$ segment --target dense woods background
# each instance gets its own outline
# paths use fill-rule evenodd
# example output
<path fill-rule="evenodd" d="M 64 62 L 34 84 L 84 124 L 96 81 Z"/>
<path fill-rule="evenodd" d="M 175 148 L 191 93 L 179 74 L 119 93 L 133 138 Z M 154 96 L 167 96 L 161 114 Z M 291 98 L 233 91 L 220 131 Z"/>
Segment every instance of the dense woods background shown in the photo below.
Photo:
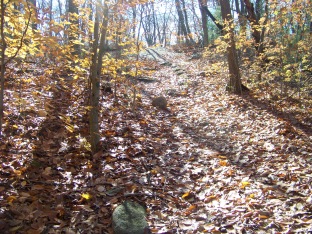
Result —
<path fill-rule="evenodd" d="M 261 202 L 250 203 L 248 209 L 236 210 L 245 220 L 235 226 L 238 221 L 224 223 L 217 215 L 212 218 L 201 216 L 201 205 L 195 202 L 198 196 L 206 196 L 201 201 L 208 203 L 221 199 L 221 195 L 209 190 L 205 195 L 188 187 L 179 192 L 184 203 L 172 197 L 168 198 L 173 203 L 179 203 L 184 211 L 162 215 L 158 210 L 156 216 L 163 221 L 168 230 L 178 230 L 179 225 L 168 224 L 168 215 L 187 217 L 193 213 L 197 214 L 193 219 L 207 223 L 188 229 L 187 221 L 179 228 L 187 233 L 210 232 L 224 232 L 228 227 L 247 231 L 268 228 L 280 231 L 291 230 L 311 231 L 311 168 L 312 52 L 312 8 L 310 0 L 197 0 L 118 0 L 114 1 L 98 0 L 0 0 L 0 87 L 0 130 L 2 159 L 0 191 L 2 200 L 0 230 L 15 233 L 51 233 L 54 225 L 60 231 L 92 230 L 92 225 L 96 226 L 94 233 L 110 232 L 110 210 L 122 197 L 109 194 L 107 188 L 122 186 L 122 190 L 139 191 L 142 187 L 122 181 L 124 167 L 113 164 L 125 159 L 140 168 L 146 178 L 144 187 L 164 185 L 167 179 L 172 189 L 183 184 L 166 175 L 156 159 L 147 159 L 151 154 L 160 158 L 164 155 L 156 148 L 167 147 L 172 150 L 174 140 L 169 140 L 174 127 L 170 127 L 184 119 L 195 126 L 193 130 L 198 138 L 203 138 L 201 131 L 209 125 L 204 116 L 214 115 L 224 119 L 208 130 L 215 133 L 209 145 L 213 169 L 232 167 L 220 173 L 227 179 L 234 178 L 237 165 L 244 168 L 246 162 L 260 163 L 255 173 L 266 174 L 268 169 L 262 163 L 282 159 L 284 168 L 274 178 L 268 177 L 270 188 L 260 187 L 267 195 L 278 188 L 279 192 L 288 192 L 297 197 L 290 200 L 292 204 L 297 204 L 292 218 L 287 217 L 281 221 L 273 217 L 273 209 L 256 208 Z M 97 213 L 89 223 L 80 219 L 70 203 L 72 190 L 78 192 L 75 205 L 82 205 L 84 211 Z M 67 184 L 63 190 L 54 192 L 54 202 L 48 207 L 42 208 L 38 192 L 59 190 L 65 180 Z M 192 166 L 190 177 L 202 189 L 202 184 L 196 178 L 208 173 L 208 168 L 200 169 L 198 165 L 207 166 L 208 160 Z M 143 106 L 153 109 L 164 125 L 149 128 L 150 115 Z M 225 129 L 220 125 L 232 122 L 225 119 L 227 115 L 239 123 L 229 126 L 225 134 L 233 133 L 231 141 L 217 135 Z M 144 200 L 158 209 L 164 196 L 170 196 L 170 192 L 156 195 L 153 190 L 154 200 Z M 238 188 L 242 190 L 252 185 L 246 178 L 251 178 L 251 165 L 245 177 L 240 180 Z M 205 147 L 198 141 L 192 149 L 184 148 L 177 150 L 181 155 Z M 265 122 L 265 137 L 249 137 L 261 130 L 261 121 Z M 182 160 L 188 166 L 194 159 L 191 153 Z M 32 217 L 17 209 L 18 204 L 23 204 L 24 210 L 30 210 Z M 109 204 L 96 201 L 102 196 L 110 197 Z M 246 199 L 251 202 L 256 195 L 250 190 Z M 241 161 L 244 149 L 250 160 Z M 261 158 L 264 151 L 277 154 Z M 63 174 L 61 181 L 58 185 L 56 174 Z M 218 139 L 229 147 L 217 146 Z M 104 219 L 95 223 L 94 218 L 100 215 Z M 154 225 L 153 232 L 160 232 L 161 228 Z M 146 143 L 150 137 L 154 141 L 153 146 Z M 156 184 L 150 178 L 159 175 Z M 102 178 L 101 182 L 94 183 L 93 178 Z M 250 105 L 258 112 L 248 112 Z M 239 125 L 248 123 L 251 130 Z M 249 121 L 254 121 L 257 127 L 253 128 Z M 154 135 L 149 135 L 148 131 L 157 131 Z M 274 194 L 274 199 L 280 199 L 280 195 Z M 119 176 L 112 179 L 109 173 Z M 296 183 L 302 190 L 294 189 Z M 176 144 L 186 145 L 185 140 Z M 300 160 L 301 165 L 291 164 Z M 83 190 L 74 190 L 81 185 Z M 167 144 L 161 144 L 165 137 Z M 223 190 L 225 185 L 220 185 L 219 189 Z M 38 215 L 39 210 L 46 215 Z M 284 185 L 277 183 L 281 179 Z M 17 213 L 25 214 L 22 218 Z M 188 126 L 184 131 L 190 131 Z"/>

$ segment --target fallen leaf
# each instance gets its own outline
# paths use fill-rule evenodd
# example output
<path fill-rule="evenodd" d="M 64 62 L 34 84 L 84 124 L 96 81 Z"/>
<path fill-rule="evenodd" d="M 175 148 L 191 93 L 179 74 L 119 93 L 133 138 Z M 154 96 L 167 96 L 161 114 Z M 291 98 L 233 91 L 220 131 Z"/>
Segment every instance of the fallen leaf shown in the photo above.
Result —
<path fill-rule="evenodd" d="M 194 212 L 195 212 L 195 211 L 197 207 L 196 205 L 191 205 L 191 207 L 190 205 L 184 213 L 187 217 L 189 215 Z"/>
<path fill-rule="evenodd" d="M 87 200 L 91 199 L 92 196 L 88 193 L 84 193 L 80 195 L 82 196 L 81 197 L 86 200 Z"/>
<path fill-rule="evenodd" d="M 250 186 L 250 182 L 246 181 L 242 181 L 244 182 L 241 182 L 240 188 L 244 189 L 245 187 Z"/>

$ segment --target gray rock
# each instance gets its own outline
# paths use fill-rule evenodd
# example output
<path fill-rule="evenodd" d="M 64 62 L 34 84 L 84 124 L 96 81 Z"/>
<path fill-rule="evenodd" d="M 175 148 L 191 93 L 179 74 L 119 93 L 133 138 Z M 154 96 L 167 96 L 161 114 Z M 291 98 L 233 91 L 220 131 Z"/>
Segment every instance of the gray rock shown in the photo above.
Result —
<path fill-rule="evenodd" d="M 159 64 L 162 66 L 169 66 L 173 65 L 169 62 L 166 61 Z"/>
<path fill-rule="evenodd" d="M 225 109 L 221 107 L 217 108 L 213 111 L 217 112 L 221 112 Z"/>
<path fill-rule="evenodd" d="M 153 78 L 147 77 L 138 77 L 137 80 L 141 82 L 150 83 L 160 82 L 159 81 L 159 80 Z"/>
<path fill-rule="evenodd" d="M 130 201 L 126 201 L 120 205 L 115 209 L 113 213 L 112 218 L 113 229 L 115 234 L 145 234 L 148 229 L 148 224 L 146 220 L 146 212 L 144 208 L 140 204 L 133 202 Z"/>
<path fill-rule="evenodd" d="M 194 53 L 196 54 L 193 54 L 189 60 L 198 59 L 202 58 L 202 54 L 198 53 Z"/>
<path fill-rule="evenodd" d="M 196 75 L 204 77 L 206 76 L 206 72 L 205 71 L 201 71 Z"/>
<path fill-rule="evenodd" d="M 176 72 L 182 71 L 182 69 L 178 67 L 173 70 Z"/>
<path fill-rule="evenodd" d="M 172 96 L 177 96 L 178 95 L 178 91 L 175 89 L 169 89 L 166 91 L 167 95 Z"/>
<path fill-rule="evenodd" d="M 152 105 L 155 107 L 157 107 L 161 109 L 166 109 L 167 107 L 167 101 L 165 97 L 161 96 L 157 97 L 152 100 Z"/>

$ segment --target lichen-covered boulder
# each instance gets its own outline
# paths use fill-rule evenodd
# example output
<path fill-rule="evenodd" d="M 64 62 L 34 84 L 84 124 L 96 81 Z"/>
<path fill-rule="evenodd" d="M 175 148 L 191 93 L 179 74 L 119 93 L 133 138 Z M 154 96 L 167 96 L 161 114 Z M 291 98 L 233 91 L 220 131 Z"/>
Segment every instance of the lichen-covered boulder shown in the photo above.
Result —
<path fill-rule="evenodd" d="M 146 212 L 144 207 L 137 203 L 129 201 L 125 201 L 125 202 L 118 206 L 114 211 L 112 217 L 112 221 L 113 229 L 115 234 L 143 234 L 147 232 L 145 232 L 148 228 L 148 224 L 146 220 Z"/>

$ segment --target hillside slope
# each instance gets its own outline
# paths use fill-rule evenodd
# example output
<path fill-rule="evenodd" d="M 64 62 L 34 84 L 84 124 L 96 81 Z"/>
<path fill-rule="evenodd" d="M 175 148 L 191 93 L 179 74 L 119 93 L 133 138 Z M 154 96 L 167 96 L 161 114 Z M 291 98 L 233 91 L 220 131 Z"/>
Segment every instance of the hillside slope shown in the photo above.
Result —
<path fill-rule="evenodd" d="M 124 200 L 133 200 L 145 205 L 147 209 L 147 219 L 152 233 L 284 233 L 312 231 L 312 152 L 311 117 L 308 107 L 298 115 L 292 115 L 298 110 L 275 105 L 262 98 L 257 91 L 245 93 L 241 96 L 232 95 L 226 92 L 227 67 L 221 56 L 207 58 L 201 57 L 199 52 L 179 53 L 163 48 L 155 48 L 141 55 L 141 59 L 148 60 L 150 73 L 149 77 L 132 78 L 131 82 L 138 91 L 138 100 L 134 113 L 131 107 L 131 86 L 126 82 L 118 85 L 118 99 L 114 101 L 114 94 L 103 90 L 100 108 L 102 150 L 91 158 L 88 141 L 88 120 L 85 114 L 87 101 L 83 87 L 84 80 L 73 80 L 66 73 L 63 77 L 29 73 L 33 80 L 20 92 L 25 105 L 20 108 L 16 93 L 17 85 L 13 82 L 7 86 L 6 101 L 7 113 L 5 131 L 6 137 L 1 140 L 0 190 L 2 198 L 0 202 L 0 233 L 112 233 L 111 218 L 113 209 Z M 160 109 L 152 105 L 153 98 L 163 96 L 167 99 L 167 109 Z M 52 85 L 47 88 L 42 86 L 43 79 Z"/>

